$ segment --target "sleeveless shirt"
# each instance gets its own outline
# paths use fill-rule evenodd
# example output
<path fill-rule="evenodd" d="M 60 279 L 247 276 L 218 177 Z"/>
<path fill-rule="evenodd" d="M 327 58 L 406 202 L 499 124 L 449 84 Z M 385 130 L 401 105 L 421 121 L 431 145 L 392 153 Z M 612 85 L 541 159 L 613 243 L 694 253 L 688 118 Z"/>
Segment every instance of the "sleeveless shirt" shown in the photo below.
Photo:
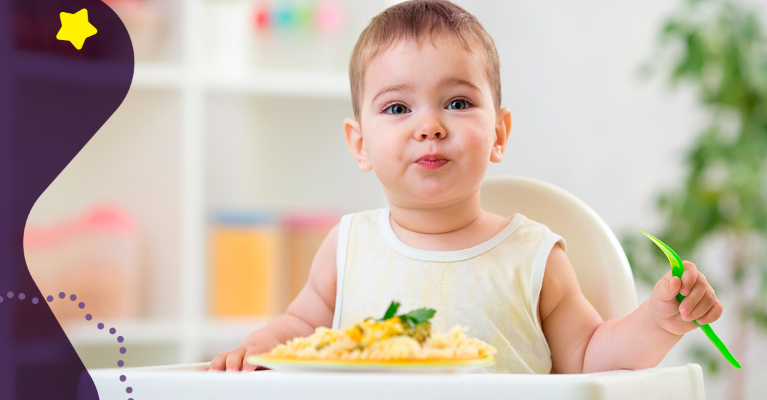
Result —
<path fill-rule="evenodd" d="M 482 340 L 496 348 L 495 365 L 471 371 L 478 373 L 550 373 L 552 368 L 551 352 L 537 317 L 538 303 L 547 259 L 552 247 L 560 241 L 566 251 L 566 241 L 543 225 L 517 212 L 504 229 L 486 242 L 467 249 L 452 251 L 429 251 L 413 248 L 400 241 L 391 228 L 388 207 L 344 215 L 340 221 L 337 254 L 337 289 L 333 328 L 338 329 L 361 321 L 368 317 L 382 318 L 391 301 L 400 302 L 399 312 L 406 312 L 423 307 L 435 309 L 436 313 L 431 320 L 432 328 L 445 332 L 457 324 L 469 328 L 465 334 Z"/>

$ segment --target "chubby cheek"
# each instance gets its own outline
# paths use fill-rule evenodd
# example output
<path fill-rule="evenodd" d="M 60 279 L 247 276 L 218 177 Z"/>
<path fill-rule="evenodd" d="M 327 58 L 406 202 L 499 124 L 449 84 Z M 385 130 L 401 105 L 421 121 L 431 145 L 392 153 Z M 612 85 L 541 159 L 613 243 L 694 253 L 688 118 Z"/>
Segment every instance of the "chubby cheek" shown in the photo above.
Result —
<path fill-rule="evenodd" d="M 470 169 L 468 172 L 484 175 L 488 163 L 490 158 L 492 144 L 489 140 L 487 135 L 481 132 L 474 132 L 474 133 L 463 136 L 460 144 L 463 149 L 463 156 L 464 165 Z"/>
<path fill-rule="evenodd" d="M 397 149 L 396 145 L 393 141 L 371 140 L 367 148 L 373 170 L 380 180 L 384 183 L 393 179 L 399 174 L 402 162 L 402 151 Z"/>

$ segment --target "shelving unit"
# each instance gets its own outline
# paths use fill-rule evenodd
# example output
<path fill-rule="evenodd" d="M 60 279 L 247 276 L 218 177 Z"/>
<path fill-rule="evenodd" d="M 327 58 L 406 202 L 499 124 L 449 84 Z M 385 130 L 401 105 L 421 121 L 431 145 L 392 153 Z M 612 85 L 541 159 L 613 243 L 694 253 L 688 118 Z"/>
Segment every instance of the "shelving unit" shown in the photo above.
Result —
<path fill-rule="evenodd" d="M 385 205 L 385 197 L 375 176 L 358 171 L 346 149 L 342 127 L 344 117 L 353 117 L 347 70 L 303 62 L 293 68 L 218 68 L 210 65 L 210 6 L 216 2 L 201 0 L 181 0 L 163 4 L 167 25 L 165 52 L 154 59 L 136 61 L 132 86 L 126 100 L 112 119 L 119 121 L 102 127 L 104 137 L 131 137 L 141 128 L 144 141 L 149 144 L 152 137 L 162 137 L 177 174 L 172 187 L 159 181 L 153 186 L 165 188 L 157 196 L 171 198 L 165 203 L 178 205 L 159 217 L 168 221 L 157 221 L 158 210 L 143 217 L 149 230 L 158 224 L 176 224 L 153 236 L 165 238 L 171 229 L 178 236 L 158 250 L 167 264 L 151 265 L 155 288 L 149 290 L 150 304 L 145 316 L 100 320 L 126 338 L 121 346 L 110 333 L 93 329 L 93 321 L 63 321 L 65 329 L 88 368 L 114 367 L 116 351 L 124 344 L 129 350 L 124 359 L 129 366 L 207 361 L 219 352 L 233 349 L 250 332 L 266 324 L 270 317 L 216 318 L 208 314 L 208 217 L 217 210 L 233 208 L 287 210 L 328 209 L 353 211 Z M 337 43 L 338 55 L 348 58 L 357 37 L 371 17 L 395 2 L 384 0 L 361 2 L 342 0 L 347 8 L 345 31 Z M 26 70 L 30 76 L 57 78 L 63 73 L 57 67 Z M 88 170 L 98 170 L 96 158 L 80 161 L 90 164 Z M 155 178 L 145 173 L 139 180 Z M 29 63 L 39 65 L 41 60 L 33 59 Z"/>
<path fill-rule="evenodd" d="M 156 345 L 160 344 L 177 345 L 179 338 L 179 330 L 182 322 L 178 320 L 153 318 L 151 319 L 112 319 L 102 320 L 106 327 L 119 327 L 119 330 L 113 336 L 101 331 L 94 330 L 91 323 L 81 322 L 66 324 L 65 331 L 75 346 L 105 346 L 114 345 L 116 335 L 126 337 L 125 346 L 136 345 Z M 207 341 L 216 342 L 239 342 L 252 331 L 266 324 L 269 320 L 265 318 L 210 318 L 205 321 L 200 335 Z"/>
<path fill-rule="evenodd" d="M 220 93 L 243 94 L 258 96 L 288 97 L 350 100 L 348 75 L 334 72 L 262 70 L 238 75 L 217 72 L 207 72 L 203 74 L 203 79 L 200 85 L 206 93 Z M 185 76 L 189 71 L 180 66 L 164 63 L 138 62 L 135 67 L 132 85 L 132 90 L 161 89 L 180 90 L 189 89 Z"/>
<path fill-rule="evenodd" d="M 182 67 L 169 63 L 159 63 L 139 62 L 135 64 L 133 81 L 131 86 L 132 90 L 137 89 L 166 89 L 181 90 L 184 82 L 183 78 L 185 71 Z"/>
<path fill-rule="evenodd" d="M 205 75 L 205 86 L 208 91 L 219 93 L 227 93 L 248 94 L 262 96 L 289 97 L 350 100 L 350 91 L 348 75 L 331 72 L 317 72 L 311 71 L 307 72 L 268 70 L 254 73 L 238 75 L 219 73 L 210 73 Z"/>

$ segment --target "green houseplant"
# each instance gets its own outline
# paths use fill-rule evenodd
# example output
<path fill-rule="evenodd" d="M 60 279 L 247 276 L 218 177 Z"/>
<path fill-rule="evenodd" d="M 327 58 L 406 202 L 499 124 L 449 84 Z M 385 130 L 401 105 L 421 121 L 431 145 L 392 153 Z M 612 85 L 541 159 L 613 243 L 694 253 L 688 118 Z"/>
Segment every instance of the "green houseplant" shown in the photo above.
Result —
<path fill-rule="evenodd" d="M 666 21 L 662 31 L 658 55 L 642 69 L 650 75 L 665 75 L 672 86 L 682 84 L 694 87 L 701 105 L 710 117 L 708 123 L 685 154 L 685 175 L 682 182 L 658 195 L 655 205 L 665 221 L 656 236 L 678 252 L 683 259 L 699 259 L 696 255 L 705 248 L 719 244 L 726 249 L 727 261 L 709 267 L 719 269 L 716 279 L 708 279 L 718 296 L 729 295 L 724 312 L 731 315 L 737 327 L 735 336 L 729 339 L 731 351 L 743 362 L 744 369 L 729 371 L 729 392 L 731 400 L 743 398 L 747 370 L 748 328 L 751 324 L 763 333 L 767 332 L 767 40 L 755 12 L 740 4 L 725 0 L 685 0 L 681 8 Z M 618 235 L 638 281 L 652 285 L 668 271 L 668 262 L 653 244 L 634 229 Z M 715 374 L 729 367 L 710 345 L 691 348 L 693 355 L 709 373 Z"/>

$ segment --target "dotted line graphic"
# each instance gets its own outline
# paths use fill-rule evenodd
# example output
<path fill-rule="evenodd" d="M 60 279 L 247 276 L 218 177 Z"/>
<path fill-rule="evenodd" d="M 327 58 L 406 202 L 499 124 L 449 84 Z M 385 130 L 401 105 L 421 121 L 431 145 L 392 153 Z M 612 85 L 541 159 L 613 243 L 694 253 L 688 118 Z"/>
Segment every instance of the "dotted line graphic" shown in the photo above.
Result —
<path fill-rule="evenodd" d="M 8 299 L 13 299 L 15 295 L 11 290 L 5 294 Z M 18 300 L 25 300 L 26 296 L 23 292 L 17 295 Z M 69 298 L 72 302 L 76 301 L 78 297 L 74 294 L 70 294 Z M 38 304 L 40 300 L 36 296 L 31 299 L 32 304 Z M 50 303 L 54 301 L 54 296 L 48 295 L 45 299 Z M 96 325 L 99 330 L 103 330 L 106 326 L 100 322 Z M 58 294 L 59 299 L 63 299 L 67 296 L 63 291 Z M 120 347 L 119 352 L 124 355 L 128 350 L 124 347 Z M 129 385 L 126 389 L 126 393 L 131 394 L 134 389 Z M 85 309 L 85 302 L 79 302 L 78 305 L 79 309 Z M 124 360 L 118 360 L 117 365 L 119 367 L 124 367 Z M 85 319 L 90 322 L 93 318 L 91 314 L 86 314 Z M 112 335 L 116 334 L 116 329 L 113 327 L 109 329 L 109 333 Z M 119 343 L 123 343 L 124 339 L 123 336 L 118 336 L 116 340 Z M 119 377 L 121 382 L 126 382 L 127 378 L 124 374 Z M 5 300 L 1 294 L 0 296 L 0 305 Z M 132 397 L 127 400 L 134 400 Z"/>

